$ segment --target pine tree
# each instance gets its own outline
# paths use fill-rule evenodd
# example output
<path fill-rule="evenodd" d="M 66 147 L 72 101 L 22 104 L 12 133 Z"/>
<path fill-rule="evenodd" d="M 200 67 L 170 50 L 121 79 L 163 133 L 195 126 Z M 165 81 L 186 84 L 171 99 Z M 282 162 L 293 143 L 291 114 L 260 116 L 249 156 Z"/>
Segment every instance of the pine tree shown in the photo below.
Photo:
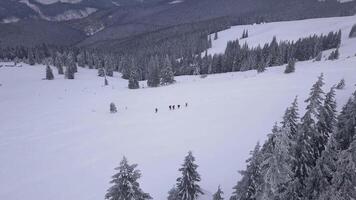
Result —
<path fill-rule="evenodd" d="M 130 74 L 128 82 L 128 88 L 131 89 L 137 89 L 139 88 L 139 84 L 138 69 L 134 60 L 132 60 L 130 72 Z"/>
<path fill-rule="evenodd" d="M 284 72 L 285 74 L 286 72 L 286 74 L 295 72 L 295 61 L 296 60 L 293 59 L 289 60 L 289 61 Z"/>
<path fill-rule="evenodd" d="M 321 74 L 318 78 L 318 80 L 312 87 L 309 98 L 304 101 L 307 103 L 306 112 L 302 119 L 301 130 L 306 136 L 308 138 L 308 142 L 310 142 L 310 146 L 312 147 L 312 152 L 314 160 L 312 163 L 315 164 L 315 161 L 320 157 L 321 153 L 325 146 L 324 145 L 324 141 L 320 140 L 323 136 L 322 135 L 318 130 L 317 124 L 316 120 L 318 120 L 320 116 L 322 108 L 322 102 L 324 101 L 323 97 L 324 91 L 323 93 L 322 86 L 324 85 L 323 78 L 323 74 Z"/>
<path fill-rule="evenodd" d="M 200 194 L 204 194 L 198 184 L 201 180 L 199 173 L 197 171 L 198 165 L 195 164 L 195 159 L 192 153 L 193 152 L 189 152 L 187 156 L 186 155 L 185 160 L 182 166 L 182 167 L 178 170 L 182 172 L 182 177 L 177 178 L 177 187 L 179 198 L 181 200 L 196 200 Z"/>
<path fill-rule="evenodd" d="M 344 89 L 345 85 L 345 80 L 343 79 L 341 79 L 339 83 L 336 85 L 336 89 L 340 90 Z"/>
<path fill-rule="evenodd" d="M 46 80 L 53 80 L 54 78 L 54 76 L 52 70 L 49 65 L 47 65 L 46 70 Z"/>
<path fill-rule="evenodd" d="M 261 186 L 262 182 L 261 169 L 261 163 L 260 144 L 259 146 L 258 142 L 253 151 L 250 152 L 251 157 L 246 161 L 247 165 L 246 170 L 238 172 L 241 174 L 242 178 L 233 189 L 233 194 L 232 198 L 234 199 L 243 200 L 255 200 L 257 195 L 258 190 Z"/>
<path fill-rule="evenodd" d="M 75 75 L 74 77 L 74 71 L 71 67 L 67 66 L 66 69 L 65 74 L 65 78 L 68 79 L 74 79 Z"/>
<path fill-rule="evenodd" d="M 164 60 L 164 66 L 162 67 L 161 76 L 161 85 L 166 85 L 171 84 L 175 82 L 174 78 L 174 74 L 172 68 L 172 64 L 168 56 L 166 56 Z"/>
<path fill-rule="evenodd" d="M 98 68 L 98 76 L 100 77 L 104 77 L 105 75 L 105 69 L 103 68 Z"/>
<path fill-rule="evenodd" d="M 176 187 L 174 185 L 168 193 L 168 195 L 167 200 L 180 200 L 179 197 L 178 191 Z"/>
<path fill-rule="evenodd" d="M 218 188 L 217 192 L 213 194 L 213 200 L 223 200 L 225 199 L 221 196 L 223 196 L 223 192 L 220 187 L 219 185 Z"/>
<path fill-rule="evenodd" d="M 112 113 L 116 113 L 117 111 L 116 105 L 112 102 L 111 104 L 110 102 L 110 112 Z"/>
<path fill-rule="evenodd" d="M 315 167 L 311 173 L 307 180 L 306 187 L 307 188 L 306 192 L 308 199 L 312 199 L 325 200 L 330 198 L 331 194 L 328 192 L 332 190 L 333 177 L 336 171 L 339 154 L 338 146 L 334 135 L 331 135 L 327 145 L 325 151 L 322 152 L 322 156 L 318 159 Z"/>
<path fill-rule="evenodd" d="M 337 164 L 337 169 L 334 175 L 333 180 L 333 190 L 332 194 L 331 199 L 352 200 L 356 199 L 356 189 L 355 191 L 356 185 L 356 138 L 354 137 L 348 149 L 344 150 L 340 153 L 339 160 Z"/>
<path fill-rule="evenodd" d="M 263 183 L 258 191 L 258 199 L 264 200 L 277 199 L 284 199 L 285 192 L 288 186 L 288 183 L 292 180 L 293 174 L 291 168 L 291 161 L 290 142 L 288 137 L 289 133 L 287 133 L 289 129 L 274 128 L 274 133 L 270 134 L 268 140 L 264 145 L 261 151 L 262 162 L 261 163 L 261 172 L 263 179 Z"/>
<path fill-rule="evenodd" d="M 283 117 L 282 126 L 282 128 L 286 129 L 290 129 L 289 130 L 288 132 L 291 134 L 288 136 L 290 140 L 296 141 L 295 140 L 297 133 L 299 116 L 298 111 L 298 97 L 295 97 L 295 98 L 291 106 L 288 108 L 287 109 Z"/>
<path fill-rule="evenodd" d="M 319 52 L 315 58 L 314 60 L 317 61 L 321 61 L 322 57 L 322 52 Z"/>
<path fill-rule="evenodd" d="M 62 65 L 58 65 L 57 67 L 58 71 L 58 74 L 62 75 L 63 74 L 64 74 L 63 66 Z"/>
<path fill-rule="evenodd" d="M 318 116 L 317 129 L 320 135 L 319 136 L 318 145 L 319 143 L 319 155 L 321 155 L 321 152 L 324 150 L 327 143 L 329 137 L 332 132 L 334 132 L 334 128 L 336 123 L 336 109 L 335 90 L 333 86 L 325 96 L 325 98 L 324 103 L 320 110 L 320 112 Z"/>
<path fill-rule="evenodd" d="M 159 86 L 160 82 L 160 76 L 159 67 L 158 58 L 156 57 L 151 57 L 150 61 L 149 59 L 148 68 L 147 85 L 150 87 L 155 87 Z"/>
<path fill-rule="evenodd" d="M 214 40 L 217 40 L 218 38 L 218 32 L 215 32 L 214 36 Z"/>
<path fill-rule="evenodd" d="M 356 37 L 356 24 L 354 24 L 349 34 L 349 38 L 351 38 Z"/>
<path fill-rule="evenodd" d="M 351 143 L 353 139 L 356 134 L 356 128 L 355 130 L 356 124 L 356 92 L 355 92 L 352 97 L 351 97 L 343 108 L 337 119 L 336 138 L 337 142 L 338 140 L 339 147 L 342 151 L 343 150 L 347 149 Z"/>
<path fill-rule="evenodd" d="M 112 200 L 145 200 L 152 199 L 150 195 L 148 193 L 144 193 L 140 187 L 140 185 L 137 181 L 141 176 L 141 174 L 139 170 L 135 169 L 137 166 L 137 164 L 130 165 L 125 157 L 124 157 L 122 161 L 120 162 L 120 166 L 114 169 L 119 171 L 116 174 L 112 176 L 112 181 L 109 183 L 114 184 L 108 190 L 106 196 L 105 194 L 105 199 Z"/>

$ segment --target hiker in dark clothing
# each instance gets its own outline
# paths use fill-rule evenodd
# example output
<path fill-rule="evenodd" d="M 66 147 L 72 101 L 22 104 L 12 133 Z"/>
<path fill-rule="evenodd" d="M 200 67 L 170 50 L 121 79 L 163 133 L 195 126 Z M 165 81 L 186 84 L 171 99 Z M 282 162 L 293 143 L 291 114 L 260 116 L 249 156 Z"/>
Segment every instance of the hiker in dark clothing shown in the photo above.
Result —
<path fill-rule="evenodd" d="M 159 112 L 158 111 L 158 108 L 155 108 L 155 113 Z"/>
<path fill-rule="evenodd" d="M 180 109 L 180 105 L 177 105 L 178 109 Z"/>
<path fill-rule="evenodd" d="M 175 110 L 175 105 L 172 106 L 173 110 Z"/>
<path fill-rule="evenodd" d="M 171 104 L 169 107 L 169 110 L 173 109 L 172 108 Z"/>
<path fill-rule="evenodd" d="M 185 103 L 185 107 L 188 107 L 188 103 Z"/>

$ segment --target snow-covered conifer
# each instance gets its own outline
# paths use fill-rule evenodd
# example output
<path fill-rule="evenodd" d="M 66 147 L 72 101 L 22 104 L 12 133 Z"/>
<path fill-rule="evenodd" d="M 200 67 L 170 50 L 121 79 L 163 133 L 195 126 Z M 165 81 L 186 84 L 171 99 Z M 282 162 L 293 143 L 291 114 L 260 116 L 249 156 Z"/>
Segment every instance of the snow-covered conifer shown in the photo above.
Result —
<path fill-rule="evenodd" d="M 47 65 L 46 70 L 46 79 L 49 80 L 53 80 L 54 78 L 53 72 L 49 65 Z"/>
<path fill-rule="evenodd" d="M 197 199 L 199 195 L 204 194 L 198 184 L 201 180 L 199 173 L 197 171 L 198 166 L 199 165 L 195 164 L 195 159 L 191 151 L 190 151 L 186 157 L 182 166 L 179 170 L 182 174 L 182 176 L 177 179 L 177 187 L 179 198 L 181 200 L 195 200 Z"/>
<path fill-rule="evenodd" d="M 143 192 L 138 181 L 141 176 L 141 172 L 135 168 L 137 167 L 137 164 L 130 165 L 125 157 L 124 157 L 120 163 L 119 167 L 115 168 L 118 172 L 112 176 L 111 184 L 113 184 L 108 190 L 105 196 L 105 199 L 112 200 L 145 200 L 152 199 L 148 193 Z"/>
<path fill-rule="evenodd" d="M 223 191 L 222 191 L 220 186 L 218 186 L 218 191 L 217 189 L 216 193 L 213 194 L 213 200 L 224 200 L 223 195 Z"/>

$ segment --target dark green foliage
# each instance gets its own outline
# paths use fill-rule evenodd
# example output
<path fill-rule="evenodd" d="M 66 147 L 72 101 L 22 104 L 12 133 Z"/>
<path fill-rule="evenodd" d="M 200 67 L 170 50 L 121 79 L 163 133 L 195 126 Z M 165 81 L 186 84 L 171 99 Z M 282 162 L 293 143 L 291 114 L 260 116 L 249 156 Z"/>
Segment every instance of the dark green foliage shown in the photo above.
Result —
<path fill-rule="evenodd" d="M 234 190 L 232 196 L 232 198 L 240 200 L 255 200 L 258 191 L 257 191 L 260 186 L 262 182 L 261 169 L 261 159 L 260 146 L 261 145 L 257 144 L 254 149 L 254 150 L 250 152 L 251 157 L 246 161 L 247 165 L 246 170 L 242 171 L 239 171 L 242 177 L 241 179 L 233 189 Z"/>
<path fill-rule="evenodd" d="M 295 72 L 295 60 L 293 59 L 291 59 L 288 63 L 285 69 L 284 73 L 286 73 L 286 74 Z"/>
<path fill-rule="evenodd" d="M 172 64 L 168 56 L 166 56 L 164 60 L 163 65 L 161 71 L 161 85 L 166 85 L 171 84 L 175 82 L 174 77 L 173 69 L 172 68 Z"/>
<path fill-rule="evenodd" d="M 338 47 L 336 50 L 331 52 L 328 58 L 328 60 L 335 60 L 339 58 L 339 52 Z"/>
<path fill-rule="evenodd" d="M 213 194 L 213 200 L 224 200 L 223 195 L 224 194 L 219 185 L 217 192 L 216 190 L 216 193 Z"/>
<path fill-rule="evenodd" d="M 105 199 L 112 200 L 148 200 L 153 198 L 147 193 L 143 192 L 138 181 L 141 176 L 140 170 L 136 170 L 137 164 L 130 165 L 125 157 L 120 163 L 119 167 L 115 168 L 118 172 L 112 176 L 112 180 L 109 182 L 114 185 L 109 188 L 106 195 L 105 194 Z"/>
<path fill-rule="evenodd" d="M 51 68 L 49 68 L 51 67 L 47 65 L 46 70 L 46 80 L 53 80 L 54 78 L 53 72 Z"/>
<path fill-rule="evenodd" d="M 243 30 L 243 35 L 242 33 L 241 39 L 249 38 L 248 37 L 248 30 Z"/>
<path fill-rule="evenodd" d="M 179 170 L 182 174 L 182 176 L 177 179 L 177 188 L 179 199 L 180 200 L 195 200 L 197 199 L 199 195 L 204 194 L 198 184 L 201 180 L 199 173 L 197 171 L 198 165 L 195 164 L 195 159 L 192 153 L 193 152 L 189 152 L 187 156 L 185 158 L 184 162 L 182 166 Z"/>
<path fill-rule="evenodd" d="M 343 79 L 341 79 L 339 83 L 336 85 L 336 89 L 340 90 L 344 89 L 345 85 L 345 80 Z"/>
<path fill-rule="evenodd" d="M 349 38 L 351 38 L 356 37 L 356 24 L 354 24 L 349 34 Z"/>
<path fill-rule="evenodd" d="M 167 200 L 179 200 L 178 190 L 177 190 L 176 186 L 171 187 L 173 188 L 168 192 L 168 195 Z"/>
<path fill-rule="evenodd" d="M 105 86 L 109 85 L 107 78 L 105 76 L 104 80 L 104 84 Z"/>
<path fill-rule="evenodd" d="M 150 87 L 156 87 L 160 85 L 160 71 L 159 60 L 157 56 L 153 57 L 151 57 L 148 64 L 148 68 L 147 85 Z"/>
<path fill-rule="evenodd" d="M 74 73 L 75 75 L 75 73 L 74 69 L 71 67 L 67 66 L 66 69 L 65 74 L 65 78 L 68 79 L 74 79 L 75 77 Z"/>
<path fill-rule="evenodd" d="M 113 102 L 111 103 L 110 104 L 110 113 L 116 113 L 117 111 L 117 107 L 116 106 Z"/>
<path fill-rule="evenodd" d="M 128 88 L 131 89 L 138 89 L 139 87 L 139 74 L 138 69 L 134 60 L 132 58 L 130 72 L 128 83 Z"/>
<path fill-rule="evenodd" d="M 105 75 L 105 69 L 103 68 L 99 68 L 98 71 L 98 76 L 100 77 L 104 77 Z"/>

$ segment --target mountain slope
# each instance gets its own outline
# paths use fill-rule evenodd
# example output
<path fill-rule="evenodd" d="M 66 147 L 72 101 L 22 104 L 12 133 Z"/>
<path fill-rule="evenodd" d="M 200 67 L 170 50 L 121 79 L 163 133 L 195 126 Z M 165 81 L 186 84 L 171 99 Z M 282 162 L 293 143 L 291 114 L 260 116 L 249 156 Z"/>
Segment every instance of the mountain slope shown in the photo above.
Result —
<path fill-rule="evenodd" d="M 227 199 L 238 178 L 237 169 L 243 169 L 249 152 L 258 140 L 263 141 L 275 122 L 280 120 L 285 110 L 297 94 L 301 108 L 305 106 L 303 100 L 307 98 L 310 86 L 322 72 L 326 83 L 324 90 L 328 89 L 342 78 L 346 79 L 346 89 L 337 91 L 338 109 L 344 104 L 351 93 L 355 91 L 356 77 L 356 39 L 348 39 L 347 34 L 355 20 L 347 17 L 327 20 L 336 20 L 335 29 L 342 23 L 343 31 L 340 59 L 333 61 L 324 61 L 329 52 L 324 52 L 324 59 L 320 62 L 297 62 L 296 72 L 288 75 L 284 74 L 284 66 L 268 68 L 266 72 L 258 74 L 254 71 L 210 75 L 203 80 L 198 76 L 182 76 L 176 78 L 176 84 L 165 87 L 128 90 L 126 80 L 121 79 L 118 73 L 112 78 L 108 77 L 110 86 L 104 87 L 102 78 L 97 77 L 97 71 L 80 68 L 75 80 L 64 80 L 63 76 L 55 75 L 55 80 L 51 81 L 40 80 L 45 76 L 45 66 L 33 66 L 23 65 L 23 68 L 0 67 L 0 109 L 4 114 L 0 115 L 0 186 L 0 199 L 15 200 L 19 199 L 86 200 L 103 199 L 109 184 L 110 178 L 123 155 L 126 155 L 131 163 L 138 163 L 143 175 L 140 181 L 144 190 L 152 194 L 155 199 L 165 199 L 168 191 L 179 175 L 178 170 L 188 150 L 192 150 L 200 166 L 198 170 L 202 176 L 201 186 L 208 191 L 214 191 L 220 183 Z M 310 20 L 280 23 L 276 32 L 277 38 L 283 38 L 290 34 L 288 29 L 296 23 L 302 23 L 312 31 L 323 30 L 327 32 L 330 25 L 320 18 L 317 26 L 312 25 Z M 256 46 L 259 41 L 252 38 L 265 38 L 270 41 L 268 32 L 262 31 L 261 24 L 248 28 L 252 34 L 250 43 Z M 168 106 L 174 104 L 183 104 L 189 102 L 188 107 L 169 112 Z M 109 114 L 109 102 L 115 102 L 118 107 L 118 114 Z M 305 34 L 303 29 L 297 29 L 294 36 L 301 36 Z M 155 108 L 159 109 L 158 114 L 153 113 Z"/>

